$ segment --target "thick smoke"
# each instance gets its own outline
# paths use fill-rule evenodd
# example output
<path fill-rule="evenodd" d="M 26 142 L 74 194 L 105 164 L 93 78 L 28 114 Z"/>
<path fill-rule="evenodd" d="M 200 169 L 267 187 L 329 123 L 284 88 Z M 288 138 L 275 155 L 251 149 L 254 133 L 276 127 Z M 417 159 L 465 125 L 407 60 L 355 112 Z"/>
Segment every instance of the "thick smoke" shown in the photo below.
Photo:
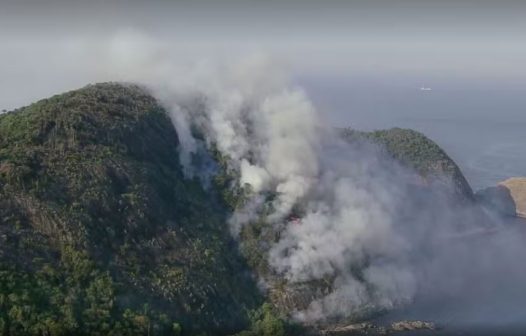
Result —
<path fill-rule="evenodd" d="M 288 83 L 277 66 L 260 54 L 238 63 L 217 68 L 204 63 L 193 73 L 162 81 L 156 76 L 149 78 L 149 85 L 170 112 L 181 141 L 180 158 L 188 175 L 202 175 L 192 164 L 192 158 L 213 146 L 228 160 L 228 169 L 239 174 L 238 187 L 245 187 L 251 191 L 245 206 L 234 213 L 231 219 L 232 233 L 237 236 L 244 225 L 258 219 L 263 207 L 267 206 L 264 195 L 273 193 L 271 212 L 264 218 L 280 232 L 280 239 L 268 250 L 268 263 L 277 274 L 287 279 L 291 284 L 331 278 L 331 291 L 327 295 L 317 298 L 304 310 L 297 312 L 296 318 L 316 320 L 343 314 L 369 306 L 387 308 L 411 300 L 415 291 L 415 278 L 406 257 L 409 244 L 396 230 L 392 222 L 402 193 L 400 187 L 413 176 L 372 146 L 353 146 L 343 140 L 337 131 L 327 124 L 300 88 Z M 298 207 L 301 212 L 293 225 L 289 217 Z M 359 276 L 354 273 L 354 266 L 368 263 Z M 192 134 L 195 127 L 205 138 L 200 139 Z"/>
<path fill-rule="evenodd" d="M 189 173 L 197 173 L 191 165 L 191 157 L 205 147 L 215 146 L 228 161 L 229 169 L 239 173 L 238 187 L 248 187 L 252 192 L 246 207 L 241 208 L 231 217 L 232 231 L 236 236 L 244 226 L 259 218 L 262 208 L 266 206 L 263 195 L 270 193 L 275 194 L 270 213 L 264 218 L 280 231 L 280 238 L 269 248 L 268 261 L 275 272 L 293 284 L 330 279 L 330 290 L 324 295 L 317 295 L 305 308 L 296 312 L 295 317 L 305 321 L 315 321 L 354 314 L 366 309 L 375 310 L 387 309 L 411 301 L 417 289 L 417 275 L 409 258 L 414 245 L 402 231 L 421 224 L 413 219 L 400 229 L 395 226 L 405 202 L 411 202 L 408 188 L 415 179 L 415 174 L 402 168 L 374 146 L 354 146 L 344 141 L 336 130 L 325 124 L 322 117 L 311 104 L 302 90 L 289 84 L 280 77 L 276 79 L 273 64 L 264 58 L 257 57 L 236 65 L 224 68 L 223 72 L 194 85 L 191 91 L 168 91 L 162 98 L 171 111 L 173 120 L 181 139 L 181 160 Z M 204 136 L 204 146 L 192 135 L 191 126 L 197 127 Z M 295 208 L 300 208 L 300 218 L 291 221 L 289 217 Z"/>
<path fill-rule="evenodd" d="M 247 190 L 245 202 L 233 214 L 230 220 L 233 236 L 238 237 L 245 226 L 263 217 L 272 230 L 279 233 L 267 249 L 267 261 L 274 276 L 286 279 L 290 286 L 321 282 L 326 284 L 308 296 L 308 302 L 297 309 L 293 317 L 307 323 L 341 318 L 393 308 L 412 301 L 421 293 L 434 299 L 468 293 L 469 300 L 495 289 L 502 277 L 491 272 L 492 263 L 498 263 L 500 274 L 508 274 L 512 266 L 509 255 L 526 256 L 525 250 L 516 238 L 495 233 L 494 237 L 476 233 L 495 232 L 495 224 L 475 205 L 455 200 L 452 183 L 432 179 L 424 186 L 418 174 L 394 161 L 379 147 L 367 143 L 346 141 L 337 130 L 328 125 L 302 89 L 289 82 L 281 67 L 262 55 L 257 55 L 239 62 L 227 62 L 220 66 L 202 61 L 190 70 L 179 66 L 157 49 L 151 52 L 136 53 L 125 44 L 120 43 L 113 52 L 117 59 L 126 58 L 128 62 L 119 62 L 128 79 L 146 84 L 169 111 L 180 138 L 180 159 L 188 176 L 210 177 L 214 172 L 213 164 L 195 166 L 195 157 L 208 157 L 209 149 L 217 150 L 226 161 L 228 171 L 239 177 L 231 187 Z M 522 269 L 513 273 L 511 283 L 522 289 L 526 274 Z M 479 291 L 467 291 L 471 282 L 480 277 Z M 260 279 L 269 289 L 272 285 L 272 277 Z M 131 61 L 126 56 L 130 53 L 135 55 Z"/>

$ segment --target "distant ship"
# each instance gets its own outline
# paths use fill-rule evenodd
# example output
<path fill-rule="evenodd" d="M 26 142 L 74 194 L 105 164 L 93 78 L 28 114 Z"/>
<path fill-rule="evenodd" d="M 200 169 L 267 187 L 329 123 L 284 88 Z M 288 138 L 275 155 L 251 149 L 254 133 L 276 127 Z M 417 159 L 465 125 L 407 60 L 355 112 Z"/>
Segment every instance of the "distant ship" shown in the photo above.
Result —
<path fill-rule="evenodd" d="M 422 87 L 421 86 L 420 91 L 430 91 L 433 89 L 429 87 Z"/>

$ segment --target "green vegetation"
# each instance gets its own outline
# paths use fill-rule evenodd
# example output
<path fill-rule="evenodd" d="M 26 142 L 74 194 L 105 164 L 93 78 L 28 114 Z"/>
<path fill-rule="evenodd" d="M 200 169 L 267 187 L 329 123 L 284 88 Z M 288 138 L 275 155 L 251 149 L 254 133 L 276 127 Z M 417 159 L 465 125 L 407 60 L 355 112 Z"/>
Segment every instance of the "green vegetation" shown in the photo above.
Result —
<path fill-rule="evenodd" d="M 454 187 L 455 193 L 463 199 L 473 200 L 474 196 L 471 188 L 456 163 L 435 143 L 424 135 L 416 131 L 409 129 L 393 128 L 386 130 L 379 130 L 371 132 L 365 132 L 348 129 L 342 130 L 342 136 L 347 140 L 351 142 L 368 141 L 378 144 L 387 151 L 388 154 L 402 164 L 414 170 L 426 181 L 441 179 L 445 179 L 447 183 L 451 183 Z"/>
<path fill-rule="evenodd" d="M 262 209 L 259 219 L 243 227 L 240 233 L 240 246 L 231 239 L 226 219 L 232 211 L 243 205 L 251 191 L 248 186 L 239 187 L 237 173 L 228 169 L 227 159 L 216 150 L 210 151 L 218 169 L 209 190 L 204 190 L 199 180 L 185 178 L 179 163 L 178 138 L 166 112 L 147 92 L 138 86 L 107 83 L 94 85 L 46 99 L 26 107 L 0 115 L 0 335 L 208 335 L 267 336 L 300 335 L 304 332 L 290 325 L 285 319 L 291 311 L 304 308 L 315 294 L 325 292 L 331 279 L 291 285 L 273 273 L 267 263 L 268 243 L 279 239 L 280 232 L 265 221 L 275 195 L 267 194 L 269 209 Z M 453 177 L 462 193 L 469 196 L 471 191 L 457 167 L 438 146 L 415 131 L 394 129 L 367 133 L 345 130 L 344 135 L 350 141 L 371 140 L 382 145 L 394 158 L 411 167 L 425 178 L 444 173 Z M 263 278 L 269 287 L 267 304 L 261 295 L 250 273 Z"/>
<path fill-rule="evenodd" d="M 240 330 L 250 322 L 246 312 L 262 304 L 258 290 L 249 276 L 226 227 L 227 209 L 196 180 L 185 179 L 179 164 L 177 136 L 166 113 L 151 96 L 137 86 L 107 83 L 90 86 L 50 98 L 0 116 L 0 271 L 0 334 L 29 334 L 38 335 L 87 334 L 189 335 L 201 332 L 225 334 Z"/>
<path fill-rule="evenodd" d="M 91 335 L 142 335 L 146 334 L 177 335 L 172 328 L 174 324 L 167 315 L 151 309 L 148 304 L 124 309 L 118 302 L 116 283 L 108 272 L 101 271 L 82 253 L 71 249 L 63 254 L 64 257 L 56 268 L 48 263 L 35 272 L 29 272 L 2 265 L 0 269 L 0 334 L 5 335 L 65 335 L 73 333 Z"/>
<path fill-rule="evenodd" d="M 271 304 L 265 303 L 260 308 L 250 312 L 251 324 L 250 328 L 235 335 L 236 336 L 283 336 L 295 334 L 296 332 L 293 328 L 285 323 L 277 314 Z"/>

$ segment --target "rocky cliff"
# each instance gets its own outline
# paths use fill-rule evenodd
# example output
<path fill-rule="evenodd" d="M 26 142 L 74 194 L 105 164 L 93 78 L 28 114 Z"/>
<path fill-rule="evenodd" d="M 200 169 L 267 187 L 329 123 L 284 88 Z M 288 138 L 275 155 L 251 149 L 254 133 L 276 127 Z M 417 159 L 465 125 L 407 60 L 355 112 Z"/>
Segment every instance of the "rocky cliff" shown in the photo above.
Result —
<path fill-rule="evenodd" d="M 501 214 L 507 216 L 515 216 L 523 218 L 526 218 L 526 178 L 522 177 L 514 177 L 501 182 L 497 186 L 488 188 L 481 190 L 476 193 L 477 198 L 484 204 L 495 210 Z"/>

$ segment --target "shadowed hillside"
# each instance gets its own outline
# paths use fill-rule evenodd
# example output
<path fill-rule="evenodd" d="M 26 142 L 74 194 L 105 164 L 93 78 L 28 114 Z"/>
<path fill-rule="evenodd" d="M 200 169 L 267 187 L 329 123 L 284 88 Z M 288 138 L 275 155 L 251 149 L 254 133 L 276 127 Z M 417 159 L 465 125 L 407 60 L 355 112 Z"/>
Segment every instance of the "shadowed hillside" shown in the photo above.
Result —
<path fill-rule="evenodd" d="M 197 181 L 184 179 L 178 160 L 178 138 L 166 113 L 152 97 L 136 86 L 115 84 L 97 84 L 50 98 L 0 116 L 0 334 L 178 334 L 180 330 L 208 330 L 217 333 L 238 330 L 248 323 L 245 309 L 255 308 L 259 301 L 258 292 L 246 271 L 226 228 L 224 208 Z"/>

